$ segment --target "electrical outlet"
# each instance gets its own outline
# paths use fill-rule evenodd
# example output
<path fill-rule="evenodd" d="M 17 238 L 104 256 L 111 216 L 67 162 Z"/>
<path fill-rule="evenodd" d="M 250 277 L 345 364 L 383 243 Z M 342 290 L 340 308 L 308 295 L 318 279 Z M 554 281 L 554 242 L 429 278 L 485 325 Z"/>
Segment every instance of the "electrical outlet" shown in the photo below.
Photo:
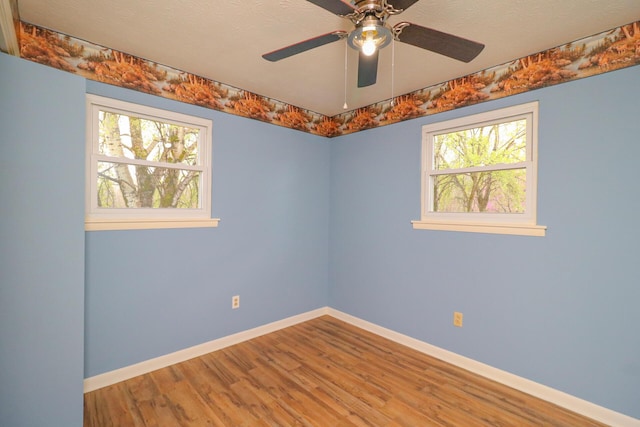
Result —
<path fill-rule="evenodd" d="M 237 295 L 232 297 L 232 309 L 236 309 L 240 307 L 240 299 L 239 295 Z"/>
<path fill-rule="evenodd" d="M 462 327 L 463 325 L 463 314 L 460 312 L 454 312 L 453 321 L 454 326 L 458 327 Z"/>

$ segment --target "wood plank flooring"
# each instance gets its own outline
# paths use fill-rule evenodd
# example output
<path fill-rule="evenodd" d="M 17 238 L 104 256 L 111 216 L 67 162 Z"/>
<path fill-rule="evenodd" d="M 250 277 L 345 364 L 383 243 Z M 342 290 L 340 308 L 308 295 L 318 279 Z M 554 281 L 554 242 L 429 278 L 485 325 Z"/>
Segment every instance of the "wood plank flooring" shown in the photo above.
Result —
<path fill-rule="evenodd" d="M 561 408 L 486 379 L 360 329 L 329 316 L 324 316 L 246 342 L 85 394 L 84 407 L 84 427 L 192 426 L 308 426 L 331 427 L 362 426 L 412 427 L 437 426 L 605 426 Z"/>

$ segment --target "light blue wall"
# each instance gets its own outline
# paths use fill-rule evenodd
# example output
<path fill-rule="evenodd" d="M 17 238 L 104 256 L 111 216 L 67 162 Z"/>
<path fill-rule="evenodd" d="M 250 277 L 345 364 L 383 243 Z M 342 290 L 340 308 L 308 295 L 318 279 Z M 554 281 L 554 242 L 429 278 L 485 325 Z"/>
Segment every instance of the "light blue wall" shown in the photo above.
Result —
<path fill-rule="evenodd" d="M 0 224 L 0 426 L 81 426 L 83 353 L 86 378 L 326 305 L 640 419 L 637 398 L 640 392 L 639 282 L 636 271 L 640 233 L 636 220 L 640 205 L 636 160 L 640 157 L 638 107 L 640 76 L 637 67 L 438 115 L 330 140 L 93 82 L 0 54 Z M 86 91 L 214 119 L 213 214 L 223 219 L 218 229 L 83 232 L 84 170 L 84 96 Z M 550 227 L 545 238 L 411 230 L 410 220 L 419 218 L 420 127 L 424 124 L 536 99 L 540 100 L 539 222 Z M 463 311 L 466 325 L 461 329 L 452 327 L 452 311 Z M 230 310 L 231 295 L 241 295 L 241 309 Z M 86 281 L 85 320 L 83 315 L 83 273 Z"/>
<path fill-rule="evenodd" d="M 176 351 L 327 305 L 328 262 L 329 140 L 300 132 L 89 81 L 88 92 L 213 119 L 213 216 L 222 218 L 218 229 L 204 229 L 88 232 L 86 239 L 86 377 L 92 376 Z M 241 295 L 241 308 L 231 310 L 232 295 Z"/>
<path fill-rule="evenodd" d="M 70 74 L 56 71 L 0 53 L 0 425 L 10 427 L 50 426 L 55 427 L 81 426 L 83 410 L 84 246 L 83 208 L 84 204 L 84 131 L 78 124 L 84 122 L 84 80 Z"/>
<path fill-rule="evenodd" d="M 334 139 L 331 152 L 330 305 L 338 310 L 640 419 L 640 309 L 640 277 L 637 269 L 640 251 L 638 162 L 640 158 L 640 74 L 635 67 L 475 106 Z M 539 223 L 548 226 L 546 238 L 419 230 L 412 230 L 410 220 L 419 219 L 421 125 L 533 100 L 540 101 L 539 166 Z M 451 324 L 454 310 L 464 313 L 464 328 L 456 328 Z"/>

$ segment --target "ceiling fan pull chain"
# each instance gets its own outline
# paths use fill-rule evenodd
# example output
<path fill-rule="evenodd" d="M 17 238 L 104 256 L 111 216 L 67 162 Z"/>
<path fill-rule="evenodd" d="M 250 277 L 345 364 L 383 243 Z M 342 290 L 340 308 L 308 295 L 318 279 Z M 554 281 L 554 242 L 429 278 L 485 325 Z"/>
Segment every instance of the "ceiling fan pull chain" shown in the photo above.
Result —
<path fill-rule="evenodd" d="M 394 107 L 394 84 L 395 78 L 394 78 L 395 56 L 395 39 L 392 39 L 391 43 L 392 49 L 391 73 L 391 107 Z"/>
<path fill-rule="evenodd" d="M 348 107 L 347 102 L 347 73 L 348 51 L 348 45 L 346 37 L 345 39 L 345 44 L 344 65 L 344 101 L 343 108 L 345 111 Z"/>

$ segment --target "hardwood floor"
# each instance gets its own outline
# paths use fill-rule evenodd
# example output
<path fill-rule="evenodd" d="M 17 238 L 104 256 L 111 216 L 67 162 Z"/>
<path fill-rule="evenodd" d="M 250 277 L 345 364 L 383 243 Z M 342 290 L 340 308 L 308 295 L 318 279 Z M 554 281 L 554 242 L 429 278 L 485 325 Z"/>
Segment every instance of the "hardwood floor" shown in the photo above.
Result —
<path fill-rule="evenodd" d="M 246 342 L 85 394 L 84 427 L 136 426 L 317 426 L 326 427 L 361 426 L 604 426 L 599 423 L 425 355 L 328 316 L 324 316 Z"/>

